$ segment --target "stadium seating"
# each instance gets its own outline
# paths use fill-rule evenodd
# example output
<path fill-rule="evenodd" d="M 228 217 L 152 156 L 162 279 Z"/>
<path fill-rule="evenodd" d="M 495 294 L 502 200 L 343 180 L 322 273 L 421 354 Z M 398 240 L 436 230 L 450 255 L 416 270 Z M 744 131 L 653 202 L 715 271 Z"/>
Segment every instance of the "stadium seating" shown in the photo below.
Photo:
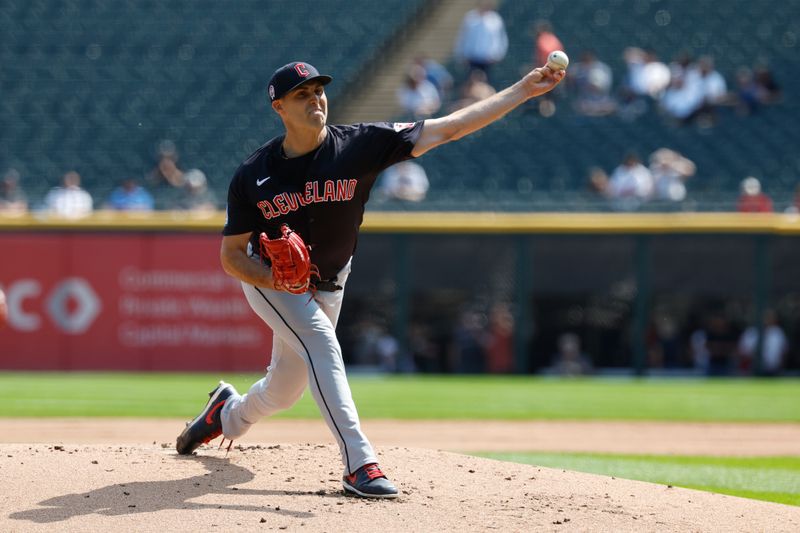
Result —
<path fill-rule="evenodd" d="M 77 169 L 99 202 L 121 178 L 143 176 L 155 163 L 155 148 L 162 138 L 176 142 L 182 168 L 201 168 L 221 195 L 238 163 L 252 150 L 274 134 L 277 123 L 267 105 L 265 88 L 269 75 L 279 65 L 302 58 L 333 74 L 336 80 L 328 89 L 333 102 L 378 48 L 412 17 L 425 0 L 331 0 L 304 5 L 288 0 L 218 2 L 208 0 L 8 0 L 0 3 L 0 53 L 2 97 L 0 103 L 0 167 L 14 166 L 22 172 L 24 188 L 35 198 L 57 182 L 65 170 Z"/>
<path fill-rule="evenodd" d="M 689 201 L 672 209 L 729 209 L 734 205 L 740 181 L 749 174 L 758 176 L 780 209 L 790 201 L 792 189 L 800 182 L 800 128 L 796 127 L 800 106 L 794 96 L 800 88 L 800 64 L 796 60 L 800 44 L 796 24 L 798 3 L 769 0 L 764 2 L 695 0 L 691 2 L 668 3 L 645 0 L 617 0 L 607 3 L 544 0 L 535 2 L 501 2 L 500 11 L 506 21 L 510 42 L 508 57 L 492 71 L 494 86 L 501 87 L 516 82 L 524 65 L 533 62 L 532 25 L 539 19 L 549 20 L 574 62 L 584 49 L 591 49 L 614 70 L 614 87 L 620 87 L 626 71 L 621 52 L 628 46 L 651 48 L 666 62 L 685 49 L 695 56 L 711 54 L 731 89 L 737 68 L 763 60 L 773 67 L 785 95 L 783 102 L 747 117 L 740 117 L 730 108 L 723 109 L 718 124 L 712 128 L 670 126 L 653 106 L 637 120 L 627 121 L 618 117 L 590 118 L 575 114 L 564 91 L 556 95 L 557 113 L 549 119 L 542 118 L 532 105 L 512 113 L 503 123 L 426 155 L 423 162 L 432 184 L 427 207 L 487 203 L 507 209 L 602 209 L 606 204 L 587 190 L 588 169 L 596 165 L 610 172 L 630 150 L 644 157 L 663 145 L 680 151 L 698 163 L 698 175 L 689 182 Z M 652 205 L 653 209 L 671 208 L 665 205 Z"/>
<path fill-rule="evenodd" d="M 0 169 L 13 166 L 22 172 L 24 189 L 36 200 L 68 169 L 77 169 L 99 202 L 122 178 L 143 176 L 155 163 L 155 148 L 162 138 L 176 142 L 182 168 L 202 168 L 221 198 L 236 164 L 277 130 L 278 122 L 268 108 L 265 93 L 266 80 L 275 66 L 303 57 L 336 76 L 328 94 L 334 106 L 372 58 L 425 4 L 427 0 L 331 0 L 300 9 L 290 0 L 215 2 L 208 0 L 6 0 L 0 4 L 0 124 Z M 496 208 L 515 210 L 607 209 L 606 204 L 586 189 L 588 168 L 599 165 L 609 173 L 629 150 L 644 156 L 663 145 L 680 151 L 698 163 L 698 175 L 689 182 L 689 201 L 680 206 L 654 205 L 652 209 L 727 209 L 733 205 L 741 178 L 756 174 L 781 208 L 800 179 L 800 139 L 798 94 L 800 75 L 797 1 L 699 0 L 671 3 L 648 0 L 615 0 L 605 3 L 546 0 L 527 2 L 506 0 L 499 5 L 510 36 L 509 56 L 492 73 L 497 87 L 514 82 L 533 56 L 532 24 L 539 19 L 549 19 L 574 62 L 583 49 L 592 49 L 613 69 L 617 88 L 625 75 L 622 51 L 627 45 L 651 48 L 667 61 L 683 50 L 712 56 L 731 87 L 737 67 L 765 60 L 774 68 L 785 95 L 783 102 L 744 118 L 725 108 L 715 128 L 671 127 L 654 108 L 631 122 L 618 117 L 588 118 L 574 113 L 565 94 L 556 95 L 557 112 L 545 119 L 528 104 L 494 126 L 427 154 L 422 161 L 433 184 L 427 200 L 413 209 Z M 410 209 L 405 205 L 374 201 L 373 209 Z"/>

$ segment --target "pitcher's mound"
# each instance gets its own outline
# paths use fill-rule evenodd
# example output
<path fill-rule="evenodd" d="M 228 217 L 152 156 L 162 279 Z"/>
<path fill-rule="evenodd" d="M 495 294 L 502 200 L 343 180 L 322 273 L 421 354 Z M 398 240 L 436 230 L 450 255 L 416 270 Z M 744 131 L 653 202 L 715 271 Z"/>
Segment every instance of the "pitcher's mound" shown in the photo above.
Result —
<path fill-rule="evenodd" d="M 228 453 L 204 446 L 194 457 L 177 456 L 170 442 L 148 446 L 4 445 L 0 448 L 0 474 L 4 488 L 0 494 L 0 531 L 101 531 L 105 532 L 230 531 L 374 532 L 490 531 L 800 531 L 800 508 L 626 480 L 516 464 L 424 449 L 388 448 L 381 450 L 380 465 L 401 491 L 400 498 L 393 501 L 369 501 L 343 495 L 338 449 L 327 445 L 237 446 Z"/>

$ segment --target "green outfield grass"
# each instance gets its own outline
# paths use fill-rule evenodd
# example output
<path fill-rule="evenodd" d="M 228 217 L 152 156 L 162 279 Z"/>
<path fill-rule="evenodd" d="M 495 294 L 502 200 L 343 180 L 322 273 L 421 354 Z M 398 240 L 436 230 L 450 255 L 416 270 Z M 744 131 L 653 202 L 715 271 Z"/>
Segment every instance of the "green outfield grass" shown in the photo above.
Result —
<path fill-rule="evenodd" d="M 480 456 L 509 461 L 572 470 L 696 489 L 749 498 L 800 506 L 800 457 L 699 457 L 593 454 L 499 453 L 484 453 Z"/>
<path fill-rule="evenodd" d="M 433 419 L 582 419 L 800 422 L 800 380 L 579 379 L 565 380 L 531 377 L 352 376 L 351 385 L 361 416 L 366 418 Z M 243 392 L 261 376 L 237 374 L 27 373 L 0 373 L 0 398 L 5 408 L 2 416 L 23 417 L 104 416 L 157 417 L 190 417 L 195 415 L 218 379 L 226 379 Z M 320 415 L 309 393 L 296 406 L 280 416 L 295 418 L 315 418 Z"/>

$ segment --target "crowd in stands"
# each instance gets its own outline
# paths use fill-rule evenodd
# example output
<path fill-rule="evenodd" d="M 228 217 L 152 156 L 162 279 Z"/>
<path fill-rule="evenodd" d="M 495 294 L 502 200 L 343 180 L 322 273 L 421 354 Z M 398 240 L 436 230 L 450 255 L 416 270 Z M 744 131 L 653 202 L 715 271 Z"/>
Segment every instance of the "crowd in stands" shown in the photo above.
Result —
<path fill-rule="evenodd" d="M 692 57 L 687 51 L 667 62 L 654 50 L 631 46 L 619 52 L 626 71 L 616 73 L 594 50 L 566 50 L 574 57 L 564 86 L 531 102 L 529 109 L 549 118 L 566 101 L 577 116 L 598 118 L 616 116 L 633 121 L 654 109 L 667 121 L 678 126 L 714 127 L 723 106 L 745 116 L 782 100 L 781 88 L 768 66 L 763 62 L 738 68 L 732 84 L 716 69 L 713 56 Z M 0 211 L 7 216 L 32 211 L 71 218 L 83 216 L 98 208 L 122 211 L 147 211 L 155 209 L 177 209 L 203 212 L 223 207 L 221 200 L 209 186 L 205 174 L 199 169 L 182 170 L 174 143 L 166 140 L 159 145 L 156 165 L 141 179 L 129 175 L 119 181 L 117 188 L 106 198 L 94 198 L 80 185 L 81 177 L 72 169 L 63 175 L 62 184 L 50 191 L 42 202 L 30 203 L 23 189 L 19 173 L 10 168 L 0 184 Z M 459 72 L 453 73 L 431 57 L 421 55 L 412 60 L 396 97 L 405 118 L 419 120 L 459 109 L 495 94 L 496 67 L 505 60 L 510 46 L 505 23 L 493 0 L 477 0 L 476 7 L 465 14 L 453 47 L 452 63 Z M 687 199 L 687 180 L 704 172 L 685 156 L 665 145 L 642 160 L 643 154 L 628 153 L 616 168 L 587 168 L 589 188 L 616 210 L 635 210 L 650 202 L 679 204 Z M 378 187 L 379 198 L 402 202 L 422 202 L 430 189 L 425 170 L 417 163 L 407 163 L 385 172 Z M 532 44 L 531 61 L 520 66 L 520 72 L 545 63 L 549 52 L 566 48 L 556 29 L 547 19 L 533 22 L 529 35 Z M 743 212 L 773 212 L 774 206 L 756 177 L 748 176 L 741 184 L 741 197 L 735 208 Z M 800 212 L 799 191 L 788 211 Z"/>
<path fill-rule="evenodd" d="M 565 328 L 552 337 L 552 343 L 532 343 L 528 348 L 542 353 L 527 353 L 527 361 L 515 360 L 514 339 L 515 322 L 509 303 L 495 302 L 483 307 L 466 305 L 451 322 L 416 320 L 409 324 L 404 347 L 395 337 L 386 321 L 378 319 L 374 313 L 364 313 L 352 326 L 351 335 L 346 342 L 347 364 L 368 371 L 395 373 L 508 374 L 518 372 L 518 364 L 528 365 L 528 371 L 556 376 L 586 376 L 608 370 L 583 348 L 582 332 Z M 655 310 L 646 334 L 646 368 L 652 372 L 664 371 L 705 376 L 779 376 L 792 369 L 789 363 L 790 342 L 774 309 L 766 310 L 763 317 L 763 340 L 759 348 L 759 328 L 751 324 L 740 324 L 729 318 L 722 309 L 706 311 L 696 325 L 690 320 L 681 325 L 677 318 L 662 310 Z M 627 361 L 626 366 L 633 367 L 633 361 Z"/>
<path fill-rule="evenodd" d="M 703 318 L 692 331 L 681 326 L 676 318 L 666 313 L 655 310 L 646 338 L 647 368 L 652 371 L 662 370 L 688 372 L 706 376 L 747 376 L 751 375 L 772 376 L 782 375 L 787 369 L 790 342 L 780 323 L 778 313 L 770 309 L 763 314 L 763 340 L 759 348 L 759 328 L 754 325 L 741 325 L 730 319 L 722 309 L 705 312 Z M 570 376 L 591 374 L 597 370 L 591 355 L 582 350 L 580 336 L 574 332 L 568 331 L 558 336 L 556 353 L 544 361 L 545 365 L 542 369 L 543 373 Z M 760 348 L 761 360 L 757 360 Z"/>
<path fill-rule="evenodd" d="M 156 209 L 181 210 L 201 215 L 216 211 L 223 207 L 216 195 L 209 187 L 206 175 L 199 169 L 182 170 L 178 164 L 178 153 L 172 141 L 162 141 L 159 146 L 156 165 L 141 180 L 133 177 L 124 177 L 105 199 L 95 199 L 91 193 L 81 186 L 82 177 L 76 170 L 69 170 L 61 177 L 60 184 L 51 188 L 39 204 L 32 204 L 20 183 L 20 173 L 15 169 L 8 169 L 0 182 L 0 215 L 8 217 L 24 215 L 30 212 L 43 217 L 53 217 L 67 219 L 79 219 L 90 215 L 97 210 L 133 212 L 148 212 Z"/>
<path fill-rule="evenodd" d="M 28 210 L 28 199 L 26 194 L 19 184 L 20 176 L 19 172 L 14 169 L 9 169 L 4 174 L 0 186 L 0 212 L 7 216 L 14 216 L 26 214 Z"/>
<path fill-rule="evenodd" d="M 707 54 L 694 59 L 685 51 L 668 63 L 664 62 L 655 51 L 631 46 L 621 52 L 627 70 L 620 76 L 621 81 L 615 89 L 613 70 L 592 50 L 577 51 L 576 59 L 570 67 L 566 87 L 573 109 L 580 115 L 600 117 L 616 114 L 632 120 L 642 115 L 653 105 L 666 119 L 677 124 L 688 124 L 694 122 L 703 127 L 714 125 L 717 109 L 722 106 L 733 107 L 742 114 L 752 114 L 761 107 L 779 102 L 782 96 L 780 87 L 768 66 L 763 63 L 738 68 L 733 89 L 715 67 L 714 58 Z M 462 100 L 463 106 L 472 102 L 462 94 L 476 79 L 483 84 L 479 99 L 493 93 L 492 69 L 505 58 L 508 48 L 508 39 L 502 17 L 495 9 L 493 0 L 480 0 L 476 8 L 465 14 L 454 48 L 454 59 L 466 69 L 463 86 L 452 100 Z M 418 118 L 430 116 L 448 101 L 448 93 L 453 84 L 453 76 L 440 64 L 429 58 L 419 58 L 410 67 L 406 85 L 397 95 L 406 114 Z M 545 64 L 550 52 L 566 49 L 549 21 L 541 20 L 533 24 L 531 34 L 533 45 L 532 62 L 521 65 L 521 73 Z M 559 97 L 559 90 L 536 100 L 540 113 L 549 117 L 556 111 L 553 99 Z M 476 78 L 471 75 L 476 72 L 483 73 Z"/>
<path fill-rule="evenodd" d="M 665 148 L 660 148 L 648 156 L 648 166 L 644 165 L 637 154 L 629 153 L 613 171 L 610 177 L 600 168 L 595 168 L 590 171 L 590 184 L 593 189 L 611 201 L 613 206 L 619 210 L 635 210 L 643 203 L 651 199 L 672 202 L 680 202 L 686 198 L 687 192 L 685 181 L 696 173 L 696 166 L 692 161 L 675 151 Z"/>
<path fill-rule="evenodd" d="M 480 374 L 486 373 L 499 374 L 513 373 L 515 369 L 513 333 L 514 329 L 514 320 L 509 304 L 499 302 L 491 305 L 488 311 L 471 307 L 463 309 L 451 329 L 443 334 L 429 322 L 418 320 L 410 323 L 407 334 L 407 345 L 404 350 L 389 330 L 385 322 L 376 319 L 373 314 L 362 316 L 352 329 L 355 333 L 348 350 L 349 364 L 385 372 L 400 372 Z"/>
<path fill-rule="evenodd" d="M 681 53 L 669 63 L 662 60 L 655 51 L 632 46 L 620 51 L 626 71 L 618 74 L 619 80 L 615 87 L 615 72 L 592 50 L 581 50 L 570 67 L 565 86 L 532 102 L 530 106 L 545 118 L 555 114 L 557 101 L 568 100 L 576 116 L 595 117 L 618 116 L 631 122 L 653 109 L 667 122 L 676 126 L 695 125 L 701 129 L 713 127 L 718 120 L 720 107 L 730 108 L 742 115 L 748 115 L 781 100 L 781 88 L 765 63 L 738 68 L 733 88 L 715 66 L 714 58 L 708 54 L 694 58 L 687 52 Z M 405 86 L 398 91 L 398 97 L 404 116 L 418 120 L 432 116 L 440 111 L 451 112 L 492 95 L 497 91 L 492 84 L 492 68 L 503 60 L 508 50 L 508 40 L 502 16 L 494 9 L 496 2 L 481 0 L 464 17 L 454 48 L 455 66 L 463 70 L 459 84 L 443 65 L 427 57 L 417 58 L 410 67 Z M 589 187 L 617 210 L 634 210 L 651 201 L 679 204 L 687 198 L 687 180 L 699 172 L 695 163 L 669 147 L 664 147 L 650 154 L 645 165 L 635 153 L 627 154 L 617 169 L 589 169 Z M 533 44 L 532 62 L 521 66 L 521 73 L 546 63 L 549 53 L 566 48 L 549 21 L 539 20 L 532 25 L 530 34 Z M 772 205 L 763 200 L 764 193 L 745 192 L 743 183 L 742 201 L 736 207 L 741 212 L 772 211 Z M 754 178 L 748 178 L 751 192 Z M 792 205 L 788 211 L 796 211 L 798 206 Z"/>
<path fill-rule="evenodd" d="M 686 181 L 696 173 L 696 166 L 692 161 L 675 151 L 665 148 L 660 148 L 648 156 L 648 166 L 644 165 L 636 153 L 629 153 L 613 171 L 610 176 L 601 168 L 597 167 L 590 170 L 589 181 L 590 187 L 601 196 L 607 199 L 616 211 L 634 211 L 650 200 L 665 202 L 682 202 L 687 196 Z M 762 190 L 761 181 L 752 175 L 741 180 L 739 195 L 735 209 L 739 213 L 771 213 L 775 211 L 773 199 Z M 792 203 L 783 211 L 793 214 L 800 213 L 800 185 L 798 185 Z"/>
<path fill-rule="evenodd" d="M 694 59 L 686 52 L 680 54 L 668 64 L 661 60 L 655 51 L 630 46 L 622 52 L 627 70 L 618 89 L 614 90 L 614 76 L 610 67 L 596 56 L 593 50 L 583 51 L 578 62 L 571 66 L 567 84 L 575 113 L 587 116 L 606 116 L 615 114 L 632 121 L 654 106 L 666 120 L 676 125 L 696 124 L 703 129 L 716 124 L 719 108 L 732 107 L 740 114 L 752 114 L 761 107 L 779 102 L 781 98 L 781 90 L 768 67 L 763 64 L 737 69 L 735 86 L 731 89 L 723 75 L 716 69 L 713 56 L 704 55 Z"/>
<path fill-rule="evenodd" d="M 690 353 L 694 366 L 705 375 L 714 376 L 751 375 L 778 376 L 785 370 L 790 346 L 788 339 L 774 310 L 767 310 L 764 314 L 762 327 L 763 337 L 761 344 L 761 361 L 756 361 L 759 348 L 759 328 L 752 324 L 741 329 L 721 311 L 711 312 L 703 322 L 690 336 Z M 679 363 L 675 357 L 664 356 L 665 336 L 652 335 L 650 344 L 651 354 L 651 362 L 667 367 L 676 367 Z"/>

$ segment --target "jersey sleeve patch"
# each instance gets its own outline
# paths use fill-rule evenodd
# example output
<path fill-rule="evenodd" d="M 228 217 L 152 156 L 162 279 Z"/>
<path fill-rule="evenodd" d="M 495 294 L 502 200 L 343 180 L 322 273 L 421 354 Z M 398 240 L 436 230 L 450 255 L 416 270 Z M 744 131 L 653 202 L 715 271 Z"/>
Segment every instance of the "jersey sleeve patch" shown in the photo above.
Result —
<path fill-rule="evenodd" d="M 400 132 L 407 129 L 411 128 L 416 124 L 413 122 L 406 122 L 402 123 L 398 122 L 394 122 L 396 123 L 393 123 L 393 127 L 394 131 L 399 133 Z"/>

